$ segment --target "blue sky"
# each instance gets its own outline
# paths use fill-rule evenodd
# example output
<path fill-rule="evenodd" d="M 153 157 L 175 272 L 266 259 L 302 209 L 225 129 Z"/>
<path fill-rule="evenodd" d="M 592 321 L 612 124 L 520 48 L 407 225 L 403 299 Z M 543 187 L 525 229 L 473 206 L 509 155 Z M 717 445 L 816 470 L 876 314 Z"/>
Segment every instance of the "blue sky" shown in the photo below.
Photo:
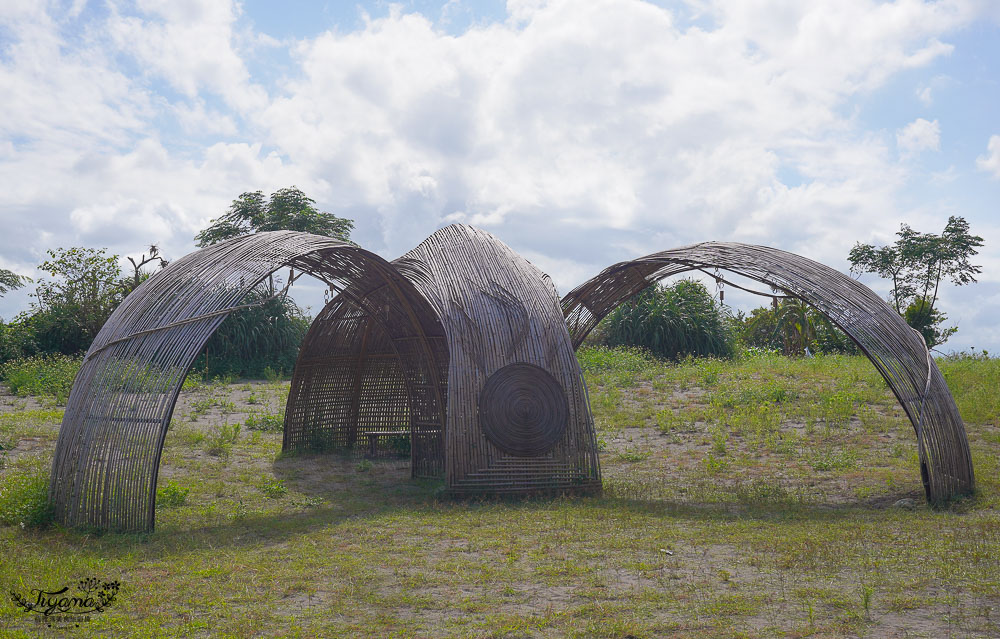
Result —
<path fill-rule="evenodd" d="M 170 259 L 194 250 L 193 236 L 243 191 L 298 185 L 325 210 L 357 220 L 354 240 L 388 258 L 397 257 L 441 226 L 458 220 L 488 229 L 552 275 L 562 293 L 617 261 L 691 242 L 725 240 L 766 244 L 799 253 L 846 271 L 846 255 L 856 241 L 890 243 L 902 222 L 922 231 L 940 231 L 949 215 L 963 215 L 987 244 L 974 262 L 984 267 L 978 285 L 944 288 L 941 307 L 960 330 L 945 348 L 1000 350 L 1000 213 L 1000 119 L 1000 4 L 986 0 L 663 1 L 601 0 L 574 1 L 232 2 L 221 0 L 64 1 L 8 0 L 0 8 L 0 180 L 0 211 L 6 232 L 0 239 L 0 266 L 33 277 L 48 248 L 93 245 L 126 256 L 156 242 Z M 30 305 L 29 290 L 0 298 L 0 315 L 8 320 Z M 318 283 L 297 287 L 299 300 L 317 309 L 323 298 Z M 758 300 L 729 293 L 726 301 L 747 309 Z M 886 283 L 866 276 L 863 280 L 884 295 Z"/>

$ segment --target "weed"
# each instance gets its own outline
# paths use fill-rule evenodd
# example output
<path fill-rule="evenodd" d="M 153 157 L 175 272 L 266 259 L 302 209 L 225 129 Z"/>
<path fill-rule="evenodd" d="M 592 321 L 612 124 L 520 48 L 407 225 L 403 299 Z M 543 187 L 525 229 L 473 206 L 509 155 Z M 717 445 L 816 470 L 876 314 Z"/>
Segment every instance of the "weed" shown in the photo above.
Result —
<path fill-rule="evenodd" d="M 365 459 L 357 464 L 356 469 L 357 471 L 362 473 L 370 471 L 373 467 L 373 463 L 369 460 Z"/>
<path fill-rule="evenodd" d="M 228 458 L 231 452 L 232 446 L 238 439 L 240 431 L 240 424 L 231 424 L 224 423 L 214 428 L 212 434 L 205 439 L 205 449 L 208 454 L 224 458 Z"/>
<path fill-rule="evenodd" d="M 252 512 L 249 506 L 244 503 L 242 499 L 239 499 L 234 508 L 232 515 L 232 519 L 237 522 L 246 520 Z"/>
<path fill-rule="evenodd" d="M 729 459 L 717 457 L 710 453 L 702 460 L 702 464 L 709 474 L 718 474 L 727 470 L 730 465 Z"/>
<path fill-rule="evenodd" d="M 657 411 L 655 418 L 656 425 L 659 430 L 664 433 L 670 433 L 681 429 L 685 422 L 681 415 L 668 408 L 663 410 Z"/>
<path fill-rule="evenodd" d="M 846 449 L 817 451 L 810 457 L 809 462 L 810 466 L 815 470 L 820 471 L 827 471 L 851 469 L 857 465 L 858 455 L 857 451 L 845 448 Z"/>
<path fill-rule="evenodd" d="M 642 461 L 649 457 L 649 452 L 629 451 L 623 451 L 617 455 L 618 460 L 634 463 Z"/>
<path fill-rule="evenodd" d="M 206 385 L 206 381 L 203 375 L 194 371 L 189 371 L 182 385 L 182 391 L 188 392 L 198 390 Z"/>
<path fill-rule="evenodd" d="M 284 480 L 262 475 L 260 485 L 261 490 L 268 498 L 275 499 L 279 498 L 287 494 L 288 490 L 285 485 Z"/>
<path fill-rule="evenodd" d="M 874 590 L 872 586 L 862 583 L 859 588 L 865 617 L 866 619 L 870 619 L 871 607 L 872 599 Z"/>
<path fill-rule="evenodd" d="M 184 504 L 190 491 L 188 487 L 183 487 L 173 480 L 169 480 L 164 487 L 157 490 L 157 496 L 156 507 L 171 508 L 178 507 Z"/>
<path fill-rule="evenodd" d="M 249 430 L 254 431 L 275 432 L 279 432 L 283 431 L 284 425 L 284 414 L 267 414 L 254 412 L 249 415 L 244 423 L 245 427 Z"/>
<path fill-rule="evenodd" d="M 712 444 L 712 451 L 717 455 L 722 456 L 726 454 L 728 437 L 728 433 L 724 426 L 716 426 L 711 430 Z"/>

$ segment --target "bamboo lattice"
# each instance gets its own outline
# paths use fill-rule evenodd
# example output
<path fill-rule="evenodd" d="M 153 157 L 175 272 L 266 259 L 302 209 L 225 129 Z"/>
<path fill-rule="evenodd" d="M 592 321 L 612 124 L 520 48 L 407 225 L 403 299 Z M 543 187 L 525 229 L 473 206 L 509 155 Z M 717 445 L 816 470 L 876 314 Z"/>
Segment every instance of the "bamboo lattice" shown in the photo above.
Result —
<path fill-rule="evenodd" d="M 204 248 L 174 262 L 139 286 L 113 313 L 89 349 L 71 392 L 56 448 L 50 490 L 57 520 L 67 525 L 136 531 L 153 529 L 158 466 L 173 408 L 187 371 L 209 337 L 255 286 L 282 267 L 310 273 L 341 292 L 317 317 L 301 348 L 286 407 L 284 448 L 367 449 L 374 454 L 395 442 L 409 445 L 414 476 L 443 476 L 454 493 L 561 491 L 598 491 L 600 478 L 593 424 L 580 371 L 550 279 L 492 236 L 471 227 L 455 226 L 441 230 L 393 264 L 361 248 L 328 238 L 288 231 L 259 233 Z M 480 428 L 479 413 L 500 414 L 508 407 L 513 431 L 501 421 L 488 433 Z M 498 373 L 500 391 L 482 396 L 485 382 Z M 546 376 L 546 393 L 534 393 L 538 371 Z M 534 442 L 526 447 L 509 446 L 509 440 L 523 436 Z"/>
<path fill-rule="evenodd" d="M 291 231 L 274 231 L 242 237 L 202 249 L 175 261 L 143 283 L 115 310 L 94 341 L 75 380 L 64 415 L 54 457 L 50 489 L 57 520 L 69 526 L 86 525 L 104 529 L 139 531 L 153 529 L 157 475 L 162 447 L 176 399 L 190 365 L 219 324 L 235 309 L 251 290 L 279 268 L 289 267 L 309 273 L 332 284 L 357 281 L 379 282 L 404 306 L 411 304 L 419 308 L 403 321 L 414 321 L 427 302 L 383 258 L 352 245 L 329 238 Z"/>
<path fill-rule="evenodd" d="M 800 256 L 773 248 L 745 244 L 708 242 L 672 249 L 613 265 L 567 294 L 561 301 L 574 346 L 578 346 L 603 317 L 619 305 L 652 284 L 666 277 L 694 270 L 722 269 L 763 283 L 813 306 L 847 334 L 872 362 L 891 388 L 913 425 L 917 437 L 921 477 L 929 503 L 940 503 L 954 497 L 972 492 L 974 485 L 973 466 L 964 426 L 950 391 L 919 333 L 909 327 L 900 316 L 870 289 L 852 278 L 829 267 Z"/>
<path fill-rule="evenodd" d="M 391 264 L 411 282 L 433 308 L 435 320 L 423 328 L 432 357 L 386 335 L 395 329 L 394 310 L 376 298 L 380 291 L 358 285 L 345 290 L 325 307 L 304 341 L 289 396 L 285 448 L 310 447 L 312 442 L 329 443 L 333 448 L 379 453 L 371 439 L 412 429 L 412 473 L 416 476 L 444 475 L 451 494 L 466 494 L 559 491 L 595 492 L 601 487 L 593 424 L 580 370 L 562 316 L 557 294 L 548 277 L 493 236 L 470 226 L 452 225 L 433 234 L 419 246 Z M 483 393 L 489 380 L 505 380 L 519 392 Z M 355 312 L 359 299 L 387 313 L 385 320 Z M 481 424 L 481 416 L 495 413 L 510 410 L 492 429 Z M 546 393 L 539 393 L 535 380 L 543 374 L 549 382 Z M 504 444 L 511 439 L 535 443 L 514 447 Z M 399 399 L 387 404 L 386 393 Z M 391 367 L 388 377 L 379 371 Z"/>
<path fill-rule="evenodd" d="M 596 492 L 601 484 L 593 422 L 575 348 L 606 313 L 659 279 L 691 270 L 722 269 L 754 279 L 815 306 L 855 341 L 887 381 L 916 429 L 923 482 L 930 502 L 938 502 L 973 490 L 974 478 L 964 427 L 946 384 L 919 336 L 871 290 L 843 274 L 805 258 L 771 248 L 729 243 L 705 243 L 666 251 L 612 266 L 564 297 L 561 305 L 549 278 L 493 236 L 470 226 L 453 225 L 440 230 L 392 264 L 359 247 L 323 237 L 288 231 L 261 233 L 207 247 L 176 261 L 137 288 L 112 315 L 89 350 L 72 389 L 57 444 L 50 489 L 59 522 L 121 530 L 152 530 L 159 459 L 174 405 L 188 368 L 209 337 L 250 291 L 278 269 L 288 267 L 315 275 L 340 292 L 318 316 L 303 342 L 286 406 L 284 448 L 346 449 L 377 454 L 395 442 L 408 441 L 414 476 L 443 476 L 452 494 L 555 491 Z"/>

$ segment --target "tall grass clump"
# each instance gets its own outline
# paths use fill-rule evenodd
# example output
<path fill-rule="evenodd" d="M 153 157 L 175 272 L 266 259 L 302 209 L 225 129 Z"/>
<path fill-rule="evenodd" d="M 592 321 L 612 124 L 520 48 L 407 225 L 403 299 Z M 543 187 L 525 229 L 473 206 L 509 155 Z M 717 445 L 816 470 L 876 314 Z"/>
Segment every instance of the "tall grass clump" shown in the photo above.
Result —
<path fill-rule="evenodd" d="M 6 383 L 13 393 L 20 395 L 47 395 L 56 397 L 60 401 L 65 402 L 82 362 L 82 358 L 59 354 L 43 355 L 9 361 L 0 368 L 0 378 Z"/>
<path fill-rule="evenodd" d="M 243 303 L 263 302 L 261 304 L 233 312 L 210 338 L 192 367 L 206 377 L 220 377 L 224 376 L 262 378 L 269 368 L 272 375 L 277 371 L 289 372 L 293 370 L 301 343 L 309 327 L 310 323 L 301 310 L 291 299 L 284 297 L 271 297 L 267 290 L 255 290 L 250 293 Z"/>
<path fill-rule="evenodd" d="M 20 458 L 11 463 L 0 475 L 0 524 L 36 528 L 41 528 L 50 524 L 53 518 L 53 509 L 48 497 L 50 460 L 37 456 L 26 458 Z"/>
<path fill-rule="evenodd" d="M 603 334 L 607 346 L 631 346 L 644 348 L 658 357 L 678 359 L 688 355 L 701 356 L 732 357 L 734 350 L 727 308 L 717 302 L 702 283 L 691 279 L 682 279 L 670 285 L 654 284 L 618 307 L 604 321 Z"/>

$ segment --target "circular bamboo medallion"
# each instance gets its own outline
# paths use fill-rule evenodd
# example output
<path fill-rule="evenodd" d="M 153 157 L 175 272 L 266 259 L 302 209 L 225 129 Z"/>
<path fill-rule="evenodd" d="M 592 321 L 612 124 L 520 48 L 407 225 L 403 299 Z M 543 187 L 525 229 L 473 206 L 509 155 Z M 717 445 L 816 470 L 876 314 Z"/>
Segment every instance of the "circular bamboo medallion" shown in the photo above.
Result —
<path fill-rule="evenodd" d="M 503 451 L 515 456 L 530 457 L 546 454 L 558 442 L 566 428 L 569 414 L 568 400 L 562 387 L 552 375 L 540 367 L 524 363 L 514 363 L 506 366 L 495 372 L 487 379 L 479 398 L 480 420 L 487 439 Z"/>

